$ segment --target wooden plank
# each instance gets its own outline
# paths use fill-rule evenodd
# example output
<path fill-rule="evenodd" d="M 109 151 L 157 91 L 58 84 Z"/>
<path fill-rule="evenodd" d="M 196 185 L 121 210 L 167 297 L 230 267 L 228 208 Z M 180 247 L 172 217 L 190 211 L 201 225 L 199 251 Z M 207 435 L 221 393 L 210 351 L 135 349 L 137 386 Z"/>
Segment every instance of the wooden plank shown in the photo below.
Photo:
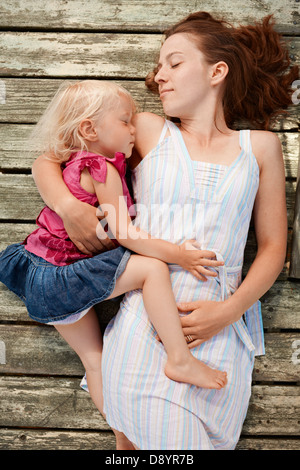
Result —
<path fill-rule="evenodd" d="M 296 329 L 300 330 L 300 317 L 299 313 L 300 309 L 300 283 L 286 281 L 284 282 L 277 281 L 265 295 L 261 298 L 263 318 L 264 327 L 268 330 L 276 329 L 279 330 L 288 330 Z"/>
<path fill-rule="evenodd" d="M 30 169 L 37 155 L 30 152 L 30 141 L 28 140 L 33 127 L 29 124 L 0 124 L 0 169 L 5 170 L 10 169 L 19 170 L 21 171 Z M 286 178 L 297 178 L 298 164 L 298 157 L 300 150 L 299 134 L 295 132 L 280 132 L 276 133 L 281 141 L 285 165 Z"/>
<path fill-rule="evenodd" d="M 18 427 L 52 429 L 105 430 L 110 428 L 96 410 L 88 394 L 79 389 L 79 379 L 23 377 L 4 376 L 0 378 L 0 427 Z M 291 386 L 276 386 L 254 385 L 252 389 L 252 395 L 248 413 L 243 430 L 243 435 L 292 436 L 299 436 L 299 426 L 300 398 L 299 388 Z"/>
<path fill-rule="evenodd" d="M 39 212 L 44 205 L 41 199 L 32 177 L 31 175 L 0 175 L 0 219 L 12 219 L 35 220 Z"/>
<path fill-rule="evenodd" d="M 252 394 L 246 419 L 242 431 L 243 435 L 255 435 L 256 437 L 260 435 L 279 435 L 283 436 L 294 435 L 299 437 L 300 433 L 299 412 L 300 414 L 300 389 L 296 386 L 268 386 L 256 385 L 252 387 Z"/>
<path fill-rule="evenodd" d="M 293 228 L 293 232 L 291 248 L 290 264 L 289 277 L 296 279 L 300 279 L 300 151 L 299 149 L 298 163 L 297 182 L 295 198 L 294 215 Z M 298 136 L 299 140 L 300 142 L 300 136 Z"/>
<path fill-rule="evenodd" d="M 100 431 L 96 432 L 82 431 L 68 431 L 62 430 L 58 431 L 48 430 L 20 429 L 2 428 L 0 431 L 0 450 L 45 450 L 43 451 L 57 450 L 115 450 L 115 438 L 111 431 L 104 432 Z M 300 446 L 300 439 L 294 438 L 275 438 L 270 439 L 266 438 L 251 438 L 242 436 L 237 445 L 236 450 L 287 450 L 292 451 L 299 450 Z"/>
<path fill-rule="evenodd" d="M 71 378 L 73 379 L 46 377 L 44 378 L 2 376 L 0 379 L 0 426 L 5 427 L 31 427 L 59 429 L 75 429 L 82 430 L 87 429 L 108 430 L 109 427 L 98 411 L 90 398 L 89 394 L 80 388 L 80 379 Z"/>
<path fill-rule="evenodd" d="M 1 83 L 5 90 L 5 102 L 0 103 L 0 121 L 7 123 L 9 122 L 22 123 L 36 123 L 60 85 L 65 80 L 57 79 L 48 79 L 6 78 L 2 78 Z M 159 98 L 148 90 L 145 85 L 144 80 L 140 81 L 135 80 L 131 81 L 125 80 L 115 80 L 115 82 L 125 87 L 132 95 L 136 101 L 140 112 L 147 111 L 162 114 L 162 107 Z M 297 126 L 297 116 L 293 114 L 290 123 L 290 127 L 285 127 L 286 129 Z M 72 83 L 78 80 L 73 79 L 68 81 Z"/>
<path fill-rule="evenodd" d="M 84 369 L 79 358 L 58 333 L 53 326 L 24 326 L 0 325 L 0 339 L 5 345 L 6 353 L 5 364 L 0 364 L 0 373 L 10 373 L 17 374 L 21 373 L 28 374 L 41 374 L 75 376 L 84 376 Z"/>
<path fill-rule="evenodd" d="M 47 32 L 37 33 L 0 32 L 0 72 L 1 76 L 38 77 L 66 77 L 125 78 L 144 78 L 153 67 L 161 42 L 161 35 L 97 33 L 51 33 Z"/>
<path fill-rule="evenodd" d="M 262 297 L 262 311 L 264 327 L 267 331 L 292 330 L 300 330 L 300 318 L 299 314 L 300 308 L 300 284 L 286 281 L 277 281 L 266 294 Z M 20 322 L 33 323 L 28 314 L 23 302 L 14 294 L 7 289 L 4 285 L 0 283 L 0 322 Z M 116 303 L 108 302 L 100 308 L 100 318 L 103 318 L 103 322 L 108 322 L 112 316 L 116 311 Z"/>
<path fill-rule="evenodd" d="M 5 92 L 5 98 L 2 103 L 0 102 L 0 122 L 7 123 L 36 123 L 38 119 L 63 81 L 59 79 L 49 79 L 5 78 L 0 81 L 2 88 Z M 144 84 L 144 80 L 138 81 L 134 80 L 130 81 L 126 80 L 114 80 L 118 83 L 126 88 L 133 96 L 140 112 L 145 111 L 163 115 L 162 107 L 159 98 L 148 90 Z M 298 130 L 299 124 L 299 113 L 295 104 L 289 108 L 289 116 L 284 116 L 284 118 L 278 118 L 272 130 Z M 241 128 L 247 127 L 247 124 L 240 123 Z M 76 81 L 71 78 L 70 82 Z"/>
<path fill-rule="evenodd" d="M 17 223 L 0 223 L 0 252 L 4 249 L 9 245 L 15 243 L 19 243 L 23 241 L 26 237 L 28 235 L 37 228 L 36 223 L 26 223 L 24 224 L 15 222 Z"/>
<path fill-rule="evenodd" d="M 0 365 L 0 374 L 25 374 L 61 376 L 80 376 L 84 375 L 84 369 L 78 357 L 57 332 L 54 327 L 40 326 L 0 325 L 0 340 L 5 348 L 5 358 Z M 256 358 L 253 380 L 256 381 L 297 382 L 299 378 L 300 350 L 300 338 L 299 333 L 265 333 L 266 355 Z"/>
<path fill-rule="evenodd" d="M 253 374 L 253 381 L 259 381 L 291 382 L 295 382 L 299 381 L 300 351 L 300 333 L 265 333 L 265 339 L 266 355 L 257 357 L 255 360 L 255 364 Z"/>
<path fill-rule="evenodd" d="M 109 0 L 101 0 L 101 7 L 98 0 L 90 0 L 84 3 L 84 8 L 81 0 L 75 0 L 55 1 L 55 8 L 52 3 L 44 3 L 33 0 L 27 0 L 23 3 L 16 0 L 11 0 L 1 5 L 0 27 L 19 28 L 65 29 L 69 30 L 76 29 L 129 31 L 136 30 L 162 31 L 167 27 L 192 12 L 200 10 L 210 11 L 211 13 L 221 15 L 233 23 L 246 22 L 252 22 L 261 18 L 268 14 L 274 13 L 279 24 L 277 29 L 291 34 L 298 31 L 295 23 L 299 17 L 298 5 L 292 0 L 267 0 L 262 3 L 254 0 L 244 2 L 242 9 L 239 0 L 195 0 L 191 2 L 187 0 L 155 0 L 150 3 L 146 0 L 120 0 L 116 3 Z"/>
<path fill-rule="evenodd" d="M 109 450 L 115 450 L 116 447 L 114 434 L 110 431 L 99 431 L 95 432 L 91 431 L 69 431 L 61 430 L 57 431 L 49 430 L 19 429 L 3 428 L 0 431 L 0 450 L 45 450 L 49 451 L 54 450 L 85 450 L 100 450 L 104 451 Z"/>
<path fill-rule="evenodd" d="M 30 32 L 22 33 L 21 32 L 0 32 L 0 73 L 2 77 L 69 77 L 126 78 L 143 79 L 152 68 L 156 62 L 162 38 L 161 34 L 129 34 L 97 33 L 52 33 L 46 32 L 42 33 Z M 300 59 L 300 37 L 288 38 L 292 62 L 299 65 Z"/>
<path fill-rule="evenodd" d="M 265 438 L 249 438 L 241 437 L 235 450 L 267 450 L 271 451 L 278 450 L 287 450 L 292 451 L 299 450 L 300 446 L 300 439 L 291 439 L 275 438 L 271 439 Z"/>
<path fill-rule="evenodd" d="M 40 197 L 31 175 L 20 175 L 0 174 L 0 220 L 11 219 L 17 219 L 25 221 L 34 220 L 43 206 L 43 203 Z M 290 228 L 293 222 L 294 203 L 294 199 L 296 183 L 292 181 L 286 181 L 286 191 L 288 215 L 288 222 Z"/>

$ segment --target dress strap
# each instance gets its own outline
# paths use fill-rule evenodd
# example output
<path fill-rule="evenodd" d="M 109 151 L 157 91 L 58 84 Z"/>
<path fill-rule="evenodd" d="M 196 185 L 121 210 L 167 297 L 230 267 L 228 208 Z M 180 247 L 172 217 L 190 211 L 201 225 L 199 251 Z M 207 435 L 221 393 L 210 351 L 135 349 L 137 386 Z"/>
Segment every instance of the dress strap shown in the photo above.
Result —
<path fill-rule="evenodd" d="M 182 168 L 183 172 L 184 184 L 186 188 L 190 188 L 190 193 L 195 187 L 194 172 L 188 152 L 181 133 L 178 127 L 174 123 L 170 121 L 166 121 L 166 123 L 171 135 L 173 143 L 177 152 L 176 153 L 181 163 Z"/>
<path fill-rule="evenodd" d="M 251 135 L 251 131 L 248 129 L 244 130 L 240 130 L 239 141 L 241 149 L 243 149 L 245 152 L 246 153 L 251 155 L 252 154 Z"/>
<path fill-rule="evenodd" d="M 165 137 L 168 130 L 168 125 L 166 119 L 161 133 L 160 136 L 158 143 L 159 144 L 163 141 Z"/>

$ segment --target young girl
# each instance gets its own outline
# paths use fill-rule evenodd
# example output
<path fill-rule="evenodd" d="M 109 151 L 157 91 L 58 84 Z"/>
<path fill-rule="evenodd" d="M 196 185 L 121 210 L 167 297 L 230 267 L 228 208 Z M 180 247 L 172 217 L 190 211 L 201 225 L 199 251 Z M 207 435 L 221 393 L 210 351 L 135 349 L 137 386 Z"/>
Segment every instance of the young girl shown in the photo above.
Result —
<path fill-rule="evenodd" d="M 46 206 L 37 219 L 38 228 L 22 243 L 9 246 L 1 255 L 0 280 L 24 301 L 31 318 L 42 323 L 52 324 L 78 354 L 85 368 L 89 392 L 98 409 L 103 413 L 102 404 L 101 359 L 102 339 L 93 305 L 106 299 L 110 299 L 131 290 L 142 289 L 146 310 L 168 354 L 165 369 L 166 375 L 173 380 L 190 383 L 200 387 L 219 389 L 226 385 L 226 373 L 212 369 L 194 358 L 184 338 L 166 263 L 175 263 L 194 274 L 200 280 L 217 274 L 204 266 L 216 267 L 223 264 L 213 259 L 214 253 L 197 249 L 189 241 L 179 246 L 172 243 L 154 238 L 133 225 L 129 214 L 132 202 L 125 180 L 125 159 L 131 155 L 135 139 L 135 129 L 131 122 L 135 109 L 133 100 L 128 92 L 115 84 L 91 80 L 64 85 L 55 96 L 37 126 L 34 133 L 43 145 L 42 149 L 48 157 L 64 164 L 64 180 L 73 194 L 80 200 L 95 206 L 100 205 L 102 215 L 115 239 L 116 249 L 91 257 L 80 252 L 68 237 L 60 217 Z"/>

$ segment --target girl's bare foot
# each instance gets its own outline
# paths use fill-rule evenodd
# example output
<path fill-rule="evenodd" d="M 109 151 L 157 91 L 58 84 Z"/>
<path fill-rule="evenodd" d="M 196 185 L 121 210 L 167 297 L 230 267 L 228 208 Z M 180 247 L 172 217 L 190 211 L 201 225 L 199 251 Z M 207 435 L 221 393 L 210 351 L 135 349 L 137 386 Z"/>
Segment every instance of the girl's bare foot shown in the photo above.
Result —
<path fill-rule="evenodd" d="M 221 389 L 227 384 L 227 373 L 219 370 L 213 369 L 195 358 L 191 355 L 190 359 L 182 363 L 175 363 L 168 359 L 165 369 L 165 374 L 171 379 L 178 382 L 190 383 L 191 384 L 202 388 L 215 389 Z"/>

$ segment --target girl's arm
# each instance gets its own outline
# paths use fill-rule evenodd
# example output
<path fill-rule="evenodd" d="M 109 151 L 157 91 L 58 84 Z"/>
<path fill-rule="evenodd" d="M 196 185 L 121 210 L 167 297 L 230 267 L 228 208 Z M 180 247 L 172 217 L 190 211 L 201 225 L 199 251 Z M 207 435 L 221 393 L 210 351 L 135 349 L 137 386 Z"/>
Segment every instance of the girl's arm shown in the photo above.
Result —
<path fill-rule="evenodd" d="M 123 246 L 137 253 L 145 256 L 154 257 L 166 262 L 178 264 L 189 271 L 199 279 L 204 280 L 204 275 L 216 275 L 216 273 L 205 268 L 205 266 L 209 266 L 214 267 L 219 266 L 223 263 L 212 259 L 206 259 L 215 257 L 215 253 L 208 251 L 203 251 L 194 247 L 191 241 L 178 245 L 159 239 L 153 237 L 139 228 L 134 226 L 128 212 L 127 205 L 123 193 L 122 183 L 118 172 L 112 164 L 107 163 L 107 174 L 105 183 L 100 183 L 91 178 L 93 183 L 96 194 L 107 223 L 116 240 Z"/>
<path fill-rule="evenodd" d="M 274 283 L 283 267 L 285 259 L 287 242 L 287 221 L 285 191 L 285 177 L 281 146 L 278 138 L 272 133 L 259 131 L 254 133 L 252 142 L 255 156 L 259 157 L 258 161 L 260 165 L 260 183 L 255 203 L 253 215 L 257 242 L 257 253 L 255 259 L 244 280 L 234 294 L 223 302 L 194 302 L 180 305 L 179 309 L 183 311 L 189 311 L 193 310 L 191 314 L 181 318 L 185 335 L 190 334 L 196 340 L 188 346 L 193 347 L 213 336 L 225 327 L 240 319 L 244 312 L 258 300 Z"/>
<path fill-rule="evenodd" d="M 97 235 L 97 230 L 102 230 L 96 215 L 96 209 L 90 205 L 80 201 L 72 195 L 63 180 L 61 168 L 60 164 L 53 161 L 42 155 L 35 160 L 32 169 L 32 174 L 41 196 L 45 203 L 61 217 L 64 223 L 65 228 L 70 238 L 78 248 L 81 251 L 86 254 L 90 254 L 114 247 L 113 243 L 105 236 L 100 241 Z"/>

